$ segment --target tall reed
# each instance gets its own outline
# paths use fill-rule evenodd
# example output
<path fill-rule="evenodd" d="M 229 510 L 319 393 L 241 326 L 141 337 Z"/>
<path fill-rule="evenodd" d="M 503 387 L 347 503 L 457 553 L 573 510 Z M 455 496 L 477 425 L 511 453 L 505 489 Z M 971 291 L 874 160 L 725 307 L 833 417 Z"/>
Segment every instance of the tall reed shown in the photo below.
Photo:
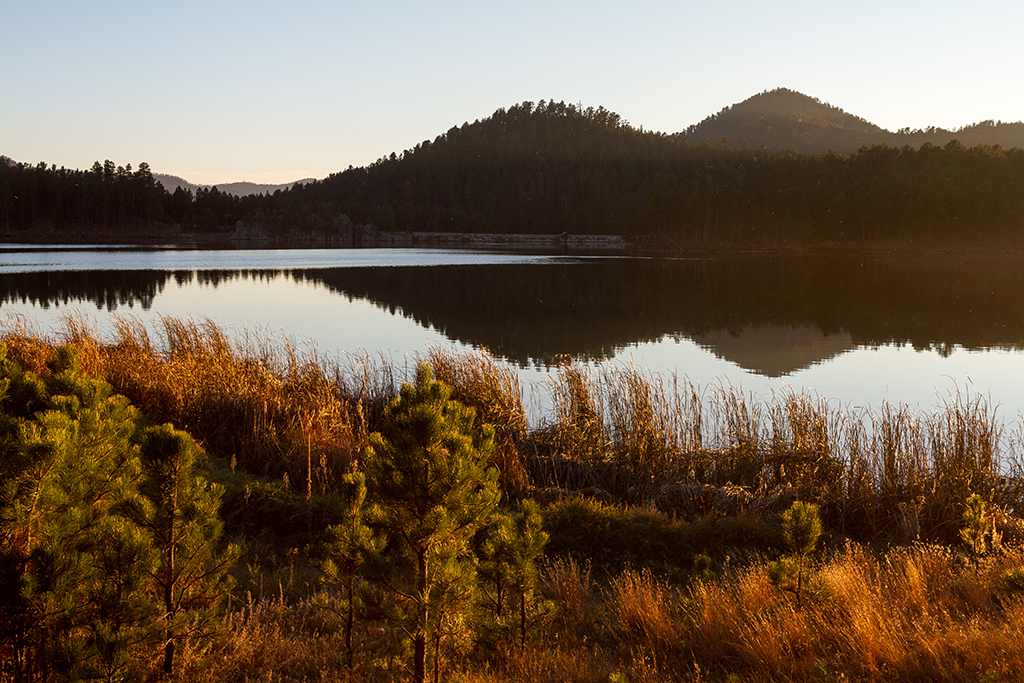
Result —
<path fill-rule="evenodd" d="M 597 488 L 612 498 L 662 505 L 669 487 L 699 500 L 695 514 L 728 514 L 727 498 L 766 514 L 796 496 L 819 503 L 827 529 L 864 540 L 925 539 L 956 543 L 966 497 L 977 492 L 995 517 L 1006 520 L 1024 501 L 1019 457 L 1024 426 L 1006 427 L 979 395 L 955 395 L 928 413 L 887 404 L 870 411 L 843 409 L 812 395 L 789 392 L 761 400 L 722 383 L 702 391 L 685 380 L 664 380 L 628 366 L 595 370 L 579 365 L 562 365 L 549 383 L 554 408 L 545 424 L 530 430 L 522 413 L 522 391 L 512 370 L 483 353 L 432 352 L 428 357 L 436 372 L 505 437 L 503 482 L 524 496 L 549 483 L 536 474 L 542 470 L 566 487 L 585 487 L 591 497 L 559 504 L 611 516 L 595 501 Z M 1024 550 L 1011 543 L 989 556 L 967 562 L 950 549 L 917 543 L 876 555 L 853 543 L 812 565 L 810 597 L 799 607 L 773 583 L 768 564 L 757 559 L 735 569 L 717 561 L 721 575 L 672 586 L 641 568 L 609 577 L 602 591 L 589 565 L 563 555 L 547 561 L 543 587 L 561 611 L 547 637 L 497 660 L 467 658 L 460 666 L 462 680 L 686 680 L 726 680 L 732 673 L 746 680 L 1024 680 L 1024 603 L 1019 586 Z M 111 338 L 105 340 L 86 317 L 69 317 L 51 339 L 23 319 L 9 318 L 0 331 L 10 358 L 42 374 L 58 343 L 75 344 L 86 370 L 103 375 L 153 419 L 174 422 L 202 439 L 208 449 L 256 472 L 283 477 L 312 493 L 332 490 L 341 474 L 354 468 L 402 372 L 384 358 L 367 355 L 330 359 L 288 341 L 253 335 L 236 342 L 210 321 L 161 318 L 152 333 L 135 318 L 117 318 Z M 346 674 L 337 653 L 338 625 L 309 601 L 287 601 L 282 598 L 236 604 L 205 664 L 197 651 L 188 674 L 194 680 L 342 679 Z M 400 680 L 401 643 L 391 633 L 369 622 L 361 634 L 365 648 L 358 675 L 372 681 Z M 697 525 L 650 510 L 616 505 L 607 508 L 639 523 L 616 525 L 642 544 L 656 539 L 638 519 L 645 515 L 673 524 L 672 548 L 702 533 L 720 535 L 730 530 L 708 515 Z M 749 515 L 735 515 L 732 529 L 749 522 Z"/>
<path fill-rule="evenodd" d="M 534 439 L 557 458 L 590 468 L 572 478 L 634 503 L 673 497 L 665 487 L 689 487 L 691 497 L 706 495 L 693 487 L 740 487 L 753 495 L 755 505 L 783 508 L 797 496 L 820 504 L 828 526 L 861 539 L 883 534 L 894 538 L 954 541 L 967 496 L 976 492 L 997 508 L 1019 507 L 1024 497 L 1018 462 L 1021 441 L 1019 429 L 1007 437 L 993 410 L 978 396 L 955 395 L 932 411 L 912 411 L 905 405 L 884 404 L 874 410 L 847 410 L 815 395 L 788 390 L 765 399 L 748 396 L 729 384 L 719 383 L 702 392 L 686 381 L 669 383 L 627 365 L 597 371 L 571 365 L 560 367 L 552 380 L 553 409 L 550 423 L 536 433 Z M 558 481 L 537 481 L 536 485 L 565 485 L 569 478 Z"/>
<path fill-rule="evenodd" d="M 726 501 L 731 508 L 753 506 L 766 511 L 781 510 L 797 497 L 819 504 L 827 527 L 860 539 L 878 537 L 955 541 L 967 496 L 977 493 L 994 509 L 1020 508 L 1024 498 L 1019 459 L 1024 429 L 1007 429 L 981 397 L 956 394 L 932 411 L 911 411 L 907 406 L 884 404 L 873 410 L 853 411 L 809 394 L 786 391 L 762 400 L 722 382 L 702 390 L 685 379 L 660 377 L 626 364 L 601 368 L 566 363 L 555 369 L 548 384 L 551 412 L 539 426 L 530 429 L 525 416 L 522 387 L 514 369 L 486 353 L 432 349 L 424 358 L 459 400 L 475 407 L 481 420 L 494 424 L 499 437 L 493 457 L 507 494 L 517 497 L 537 494 L 539 488 L 579 489 L 623 502 L 654 505 L 677 514 L 705 513 Z M 403 374 L 390 360 L 365 354 L 328 359 L 289 340 L 249 334 L 236 343 L 213 322 L 160 317 L 152 334 L 137 318 L 115 317 L 113 337 L 106 341 L 86 318 L 71 316 L 51 340 L 20 318 L 8 319 L 1 332 L 15 358 L 42 372 L 56 342 L 76 344 L 86 369 L 101 374 L 156 421 L 170 421 L 189 431 L 210 450 L 256 473 L 288 478 L 293 487 L 309 492 L 331 490 L 341 474 L 359 467 L 360 455 Z"/>
<path fill-rule="evenodd" d="M 253 472 L 279 477 L 286 475 L 295 487 L 308 492 L 330 490 L 341 475 L 355 467 L 368 438 L 367 407 L 381 402 L 380 372 L 362 373 L 374 380 L 360 384 L 359 367 L 351 363 L 347 373 L 338 365 L 329 363 L 312 352 L 302 352 L 288 340 L 246 338 L 245 343 L 231 343 L 224 330 L 209 321 L 161 317 L 156 326 L 155 339 L 137 318 L 115 316 L 113 338 L 107 342 L 83 317 L 65 317 L 53 343 L 75 344 L 87 370 L 100 374 L 156 422 L 172 422 L 193 434 L 209 451 L 233 460 Z M 21 335 L 7 328 L 4 335 L 41 371 L 45 371 L 45 358 L 36 349 L 48 346 L 39 336 Z"/>

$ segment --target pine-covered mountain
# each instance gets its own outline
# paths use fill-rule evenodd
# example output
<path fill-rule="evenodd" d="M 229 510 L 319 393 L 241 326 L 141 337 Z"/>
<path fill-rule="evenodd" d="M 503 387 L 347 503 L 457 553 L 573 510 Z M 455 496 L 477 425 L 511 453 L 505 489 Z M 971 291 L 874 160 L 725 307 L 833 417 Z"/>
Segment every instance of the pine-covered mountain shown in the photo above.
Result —
<path fill-rule="evenodd" d="M 220 192 L 237 196 L 246 196 L 260 194 L 272 195 L 276 191 L 289 189 L 297 183 L 306 183 L 315 180 L 310 178 L 283 184 L 261 184 L 244 181 L 216 185 Z M 194 193 L 199 189 L 211 189 L 214 185 L 207 185 L 195 184 L 176 176 L 164 174 L 154 174 L 154 179 L 162 185 L 168 192 L 172 193 L 180 187 Z"/>
<path fill-rule="evenodd" d="M 774 151 L 795 150 L 807 153 L 825 152 L 829 149 L 843 154 L 855 151 L 864 145 L 881 144 L 891 133 L 865 120 L 816 99 L 791 90 L 782 88 L 763 92 L 735 105 L 730 106 L 686 129 L 686 136 L 692 143 L 707 139 L 714 144 L 726 137 L 732 147 L 745 143 L 754 148 L 764 146 Z"/>
<path fill-rule="evenodd" d="M 813 244 L 911 245 L 915 248 L 1024 248 L 1024 145 L 1023 124 L 982 123 L 956 131 L 890 131 L 790 90 L 776 90 L 735 105 L 679 136 L 632 127 L 611 111 L 545 100 L 518 104 L 371 163 L 285 189 L 239 196 L 233 185 L 169 192 L 142 162 L 137 170 L 107 161 L 86 171 L 22 164 L 0 168 L 0 223 L 4 230 L 119 235 L 147 226 L 176 226 L 184 231 L 231 232 L 240 220 L 271 234 L 293 237 L 298 227 L 331 238 L 347 224 L 374 225 L 382 231 L 481 233 L 603 234 L 628 236 L 673 248 L 774 249 Z"/>
<path fill-rule="evenodd" d="M 584 108 L 562 102 L 541 100 L 500 109 L 487 118 L 458 126 L 399 154 L 393 153 L 365 167 L 351 169 L 282 193 L 281 207 L 321 207 L 317 212 L 343 211 L 356 222 L 371 222 L 382 228 L 434 232 L 564 233 L 623 234 L 637 220 L 649 186 L 659 174 L 671 173 L 688 146 L 683 140 L 633 127 L 605 108 Z"/>
<path fill-rule="evenodd" d="M 631 126 L 613 112 L 551 101 L 525 102 L 448 131 L 399 154 L 283 192 L 275 208 L 281 214 L 346 214 L 354 221 L 392 230 L 429 232 L 574 233 L 665 236 L 676 244 L 762 247 L 796 243 L 901 240 L 924 244 L 963 240 L 969 233 L 973 244 L 1024 240 L 1019 217 L 1024 214 L 1024 141 L 1014 149 L 952 142 L 939 146 L 925 139 L 920 148 L 886 143 L 886 139 L 911 139 L 916 132 L 893 134 L 856 117 L 792 91 L 777 90 L 739 104 L 713 119 L 719 141 L 693 129 L 690 135 L 669 135 Z M 735 132 L 767 130 L 776 137 L 741 144 L 744 138 Z M 1011 126 L 979 126 L 965 132 L 1007 131 Z M 795 145 L 820 152 L 791 151 Z"/>
<path fill-rule="evenodd" d="M 891 147 L 911 146 L 917 148 L 927 142 L 942 147 L 955 138 L 968 147 L 980 144 L 1024 148 L 1024 122 L 1006 123 L 988 120 L 953 131 L 932 127 L 914 130 L 905 127 L 894 133 L 820 100 L 785 88 L 761 93 L 721 111 L 686 129 L 686 136 L 693 144 L 708 139 L 713 145 L 727 137 L 731 146 L 746 144 L 755 148 L 764 146 L 774 151 L 792 150 L 808 153 L 817 153 L 831 150 L 841 154 L 851 154 L 866 146 L 886 144 Z"/>

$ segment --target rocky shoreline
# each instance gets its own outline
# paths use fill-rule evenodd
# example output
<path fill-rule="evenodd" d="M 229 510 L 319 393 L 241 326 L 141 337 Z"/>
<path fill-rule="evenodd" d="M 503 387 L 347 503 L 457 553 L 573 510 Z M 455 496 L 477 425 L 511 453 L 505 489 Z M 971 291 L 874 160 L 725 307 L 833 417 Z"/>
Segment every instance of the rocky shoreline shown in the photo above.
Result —
<path fill-rule="evenodd" d="M 944 254 L 1007 255 L 1024 253 L 1024 249 L 1000 244 L 919 243 L 897 240 L 862 243 L 821 242 L 760 244 L 696 243 L 681 241 L 669 234 L 656 234 L 627 237 L 620 235 L 599 234 L 481 233 L 395 231 L 381 229 L 375 225 L 354 223 L 345 213 L 324 220 L 314 214 L 298 220 L 273 217 L 237 222 L 234 228 L 207 233 L 185 232 L 178 226 L 156 224 L 148 228 L 99 232 L 72 230 L 25 233 L 0 233 L 0 244 L 67 245 L 113 246 L 118 245 L 245 249 L 332 248 L 423 248 L 508 249 L 645 254 L 655 256 L 696 257 L 768 254 L 820 253 L 878 255 L 927 255 Z"/>
<path fill-rule="evenodd" d="M 342 214 L 326 221 L 314 215 L 297 222 L 274 220 L 237 221 L 234 230 L 211 233 L 182 232 L 178 227 L 161 226 L 130 232 L 105 232 L 65 231 L 30 234 L 14 233 L 0 235 L 0 244 L 35 244 L 132 245 L 147 246 L 168 245 L 259 249 L 304 247 L 311 248 L 486 248 L 562 249 L 623 252 L 631 247 L 622 235 L 472 233 L 393 231 L 382 230 L 375 225 L 353 223 L 346 215 Z"/>
<path fill-rule="evenodd" d="M 280 230 L 271 225 L 238 221 L 235 230 L 226 237 L 233 243 L 274 246 L 291 245 L 304 245 L 342 248 L 375 247 L 451 247 L 482 248 L 515 247 L 625 250 L 629 246 L 625 238 L 620 235 L 546 234 L 472 233 L 437 232 L 385 231 L 372 224 L 356 224 L 343 214 L 329 221 L 323 221 L 314 216 L 303 225 Z"/>

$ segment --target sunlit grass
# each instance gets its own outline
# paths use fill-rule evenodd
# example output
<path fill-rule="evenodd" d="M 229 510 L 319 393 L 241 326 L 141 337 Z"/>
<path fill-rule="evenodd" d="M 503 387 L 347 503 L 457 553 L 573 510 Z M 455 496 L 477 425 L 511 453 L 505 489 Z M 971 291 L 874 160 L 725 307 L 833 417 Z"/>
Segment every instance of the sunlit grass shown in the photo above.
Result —
<path fill-rule="evenodd" d="M 886 404 L 869 411 L 849 411 L 811 394 L 786 392 L 761 401 L 723 383 L 701 390 L 683 378 L 663 378 L 629 365 L 600 369 L 570 363 L 555 369 L 547 386 L 552 410 L 537 426 L 528 425 L 516 370 L 485 353 L 431 350 L 424 355 L 436 375 L 498 432 L 493 458 L 508 500 L 533 496 L 545 502 L 545 527 L 551 535 L 541 586 L 559 608 L 555 619 L 523 647 L 468 650 L 450 663 L 449 679 L 468 681 L 613 681 L 1024 680 L 1024 580 L 1021 522 L 1021 424 L 1005 424 L 979 395 L 955 395 L 931 412 Z M 326 510 L 342 474 L 361 468 L 361 455 L 403 373 L 388 360 L 363 354 L 330 359 L 281 339 L 251 335 L 236 343 L 211 322 L 161 318 L 152 331 L 133 318 L 118 318 L 106 339 L 86 319 L 72 317 L 48 337 L 23 319 L 9 318 L 0 331 L 9 357 L 42 374 L 58 343 L 74 344 L 85 370 L 102 375 L 154 421 L 170 421 L 193 434 L 216 457 L 235 509 L 224 515 L 247 539 L 250 554 L 222 636 L 207 651 L 186 653 L 182 681 L 406 680 L 402 637 L 371 620 L 359 625 L 360 657 L 351 674 L 338 651 L 339 625 L 316 603 L 301 555 L 315 510 Z M 810 562 L 808 590 L 799 603 L 773 583 L 768 566 L 782 552 L 778 515 L 796 499 L 819 504 L 828 540 Z M 994 523 L 986 556 L 968 555 L 959 538 L 967 497 L 978 493 Z M 281 515 L 286 519 L 235 519 L 248 510 Z M 281 554 L 264 565 L 252 557 L 257 552 Z"/>
<path fill-rule="evenodd" d="M 1024 550 L 1009 550 L 976 566 L 945 548 L 918 544 L 879 555 L 853 544 L 811 568 L 822 589 L 798 609 L 790 596 L 773 586 L 764 563 L 755 563 L 716 579 L 696 581 L 689 586 L 672 586 L 644 571 L 626 570 L 607 579 L 602 590 L 596 590 L 588 568 L 570 560 L 558 560 L 547 568 L 545 583 L 562 616 L 524 648 L 505 647 L 487 657 L 471 654 L 454 663 L 448 678 L 469 683 L 575 681 L 937 681 L 1021 680 L 1024 675 L 1024 649 L 1019 638 L 1024 622 L 1024 598 L 1001 592 L 999 579 L 1010 569 L 1024 567 Z M 360 659 L 350 675 L 338 652 L 339 627 L 332 614 L 307 601 L 288 603 L 270 598 L 242 601 L 230 612 L 225 635 L 181 674 L 184 681 L 323 680 L 408 680 L 400 656 L 402 644 L 372 621 L 359 626 Z"/>
<path fill-rule="evenodd" d="M 556 368 L 547 384 L 552 410 L 534 429 L 528 426 L 523 405 L 523 389 L 514 368 L 484 353 L 431 349 L 424 356 L 438 378 L 452 385 L 455 398 L 475 408 L 479 419 L 495 425 L 498 437 L 492 460 L 500 471 L 505 492 L 516 499 L 550 489 L 581 492 L 632 505 L 651 505 L 668 514 L 696 517 L 717 508 L 730 515 L 739 507 L 779 511 L 797 497 L 820 504 L 827 526 L 855 539 L 954 540 L 967 496 L 976 493 L 997 510 L 1021 507 L 1020 426 L 1008 429 L 982 397 L 956 394 L 932 411 L 913 411 L 902 405 L 884 404 L 873 410 L 849 411 L 808 393 L 785 392 L 767 399 L 756 399 L 725 383 L 700 390 L 684 378 L 656 376 L 630 365 L 596 369 L 570 363 Z M 1 330 L 15 358 L 41 372 L 56 343 L 75 344 L 87 370 L 101 374 L 155 421 L 170 421 L 192 433 L 207 450 L 255 474 L 288 479 L 291 489 L 311 494 L 332 491 L 341 475 L 359 467 L 360 455 L 403 374 L 390 361 L 367 354 L 328 358 L 285 339 L 250 335 L 235 343 L 213 322 L 161 317 L 152 332 L 134 317 L 115 318 L 113 336 L 106 340 L 85 318 L 71 316 L 54 336 L 46 337 L 22 319 L 9 319 Z"/>

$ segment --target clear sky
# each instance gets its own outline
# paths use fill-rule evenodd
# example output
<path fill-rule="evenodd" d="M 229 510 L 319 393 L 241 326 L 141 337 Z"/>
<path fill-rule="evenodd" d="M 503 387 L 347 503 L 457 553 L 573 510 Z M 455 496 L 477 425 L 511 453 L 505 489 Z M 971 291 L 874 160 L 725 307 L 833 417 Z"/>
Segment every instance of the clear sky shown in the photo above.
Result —
<path fill-rule="evenodd" d="M 280 183 L 360 166 L 522 101 L 552 99 L 614 110 L 635 126 L 672 133 L 763 90 L 785 87 L 811 95 L 888 129 L 934 125 L 953 129 L 987 119 L 1023 120 L 1024 2 L 876 1 L 849 2 L 762 0 L 520 2 L 379 0 L 199 2 L 0 0 L 0 153 L 19 161 L 83 168 L 108 158 L 118 164 L 148 162 L 155 172 L 174 174 L 199 183 L 242 181 Z"/>

